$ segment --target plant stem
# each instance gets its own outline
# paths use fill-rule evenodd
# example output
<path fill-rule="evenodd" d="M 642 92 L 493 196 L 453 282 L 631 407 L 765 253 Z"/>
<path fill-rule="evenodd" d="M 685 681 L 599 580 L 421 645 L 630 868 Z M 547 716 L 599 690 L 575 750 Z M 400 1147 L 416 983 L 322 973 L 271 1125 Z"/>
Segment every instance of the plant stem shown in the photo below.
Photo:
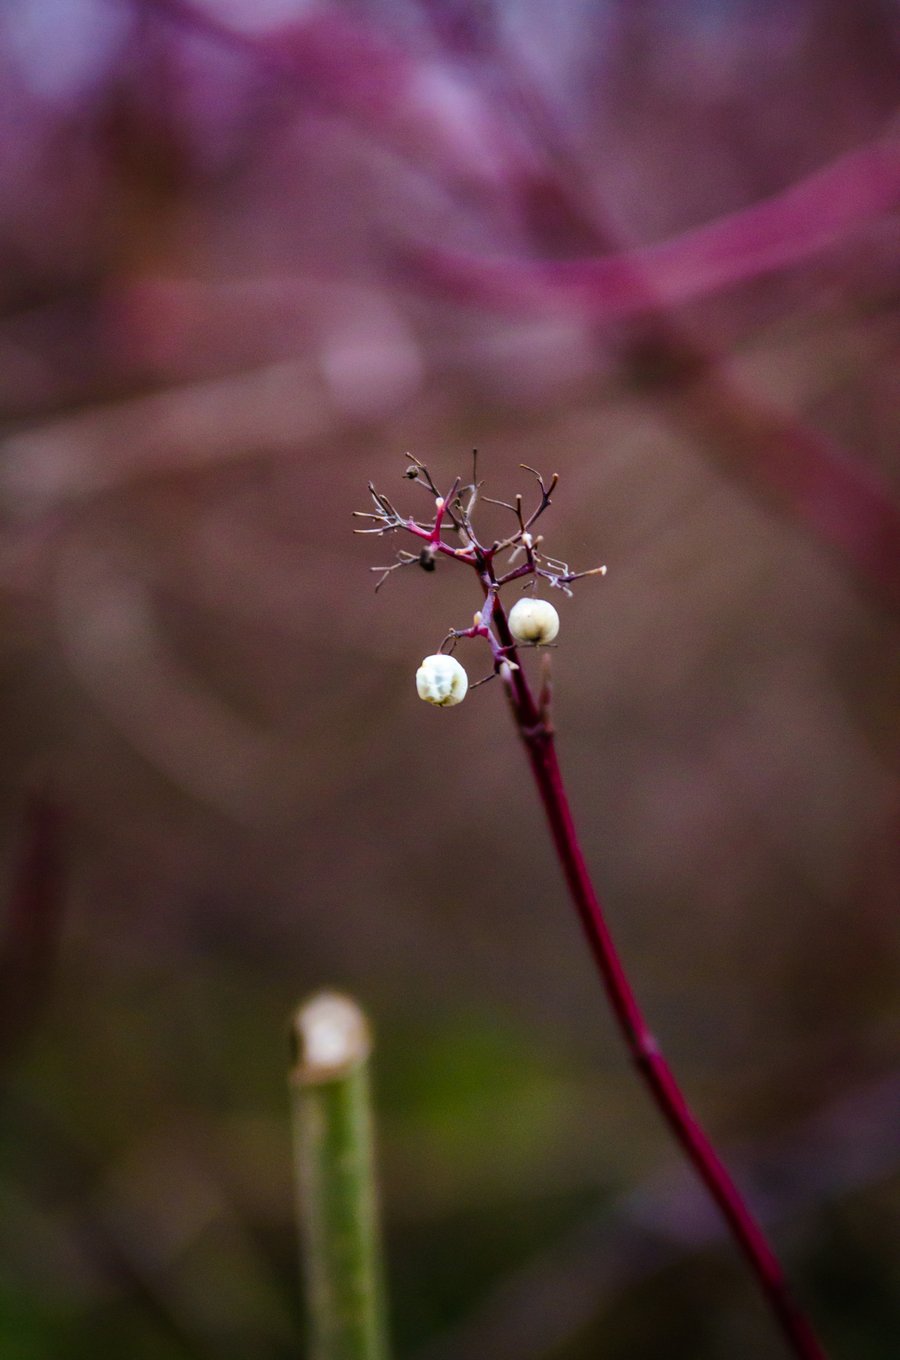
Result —
<path fill-rule="evenodd" d="M 537 704 L 517 659 L 504 610 L 495 595 L 493 603 L 493 622 L 508 659 L 517 665 L 505 673 L 506 688 L 516 725 L 524 743 L 563 872 L 616 1020 L 632 1060 L 658 1108 L 722 1214 L 747 1261 L 794 1355 L 801 1360 L 825 1360 L 825 1354 L 809 1323 L 790 1295 L 785 1274 L 774 1252 L 708 1138 L 689 1107 L 646 1022 L 619 957 L 582 853 L 558 763 L 552 727 L 542 704 Z"/>
<path fill-rule="evenodd" d="M 350 997 L 321 992 L 302 1005 L 294 1017 L 293 1031 L 296 1053 L 290 1084 L 301 1239 L 305 1264 L 305 1290 L 308 1306 L 311 1360 L 387 1360 L 381 1252 L 373 1163 L 373 1143 L 368 1064 L 371 1039 L 364 1014 Z"/>
<path fill-rule="evenodd" d="M 0 924 L 0 1067 L 4 1070 L 16 1058 L 38 1020 L 47 997 L 61 932 L 65 873 L 64 854 L 65 812 L 50 786 L 35 790 L 26 803 L 17 862 L 7 908 Z"/>

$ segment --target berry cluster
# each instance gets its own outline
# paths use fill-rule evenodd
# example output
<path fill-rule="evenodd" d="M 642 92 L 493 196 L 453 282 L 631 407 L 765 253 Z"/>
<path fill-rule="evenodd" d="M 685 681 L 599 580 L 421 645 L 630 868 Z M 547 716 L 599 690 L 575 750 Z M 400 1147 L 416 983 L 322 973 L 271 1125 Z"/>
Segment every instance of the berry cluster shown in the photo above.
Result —
<path fill-rule="evenodd" d="M 426 657 L 416 673 L 417 692 L 422 699 L 438 707 L 451 707 L 463 701 L 470 687 L 465 669 L 450 653 L 461 638 L 482 637 L 490 644 L 494 668 L 485 680 L 517 670 L 516 648 L 520 646 L 546 646 L 554 642 L 559 630 L 559 613 L 549 601 L 531 595 L 516 602 L 507 615 L 499 598 L 502 587 L 523 579 L 532 591 L 540 580 L 570 596 L 572 583 L 585 577 L 605 574 L 606 566 L 571 573 L 567 564 L 543 553 L 543 537 L 531 530 L 549 506 L 558 480 L 556 473 L 547 484 L 535 469 L 522 465 L 537 481 L 540 502 L 527 517 L 522 496 L 518 493 L 512 503 L 481 496 L 482 483 L 477 480 L 477 450 L 471 482 L 464 486 L 458 476 L 445 496 L 440 493 L 426 465 L 414 457 L 406 468 L 405 477 L 420 484 L 433 499 L 434 515 L 428 521 L 401 515 L 387 497 L 368 484 L 375 511 L 354 513 L 374 523 L 356 532 L 383 535 L 404 531 L 422 542 L 417 554 L 400 550 L 391 566 L 372 569 L 381 573 L 376 591 L 393 571 L 413 564 L 432 572 L 440 556 L 474 567 L 485 599 L 470 628 L 450 630 L 436 653 Z M 480 541 L 471 520 L 478 498 L 511 511 L 517 526 L 507 537 L 487 543 Z M 501 556 L 505 558 L 505 569 L 499 569 Z"/>

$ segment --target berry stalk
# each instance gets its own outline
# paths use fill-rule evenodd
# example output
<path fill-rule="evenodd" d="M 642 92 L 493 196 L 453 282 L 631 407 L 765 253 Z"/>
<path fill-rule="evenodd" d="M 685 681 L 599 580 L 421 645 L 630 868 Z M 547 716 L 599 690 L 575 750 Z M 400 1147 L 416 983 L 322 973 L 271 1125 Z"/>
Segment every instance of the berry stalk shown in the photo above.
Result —
<path fill-rule="evenodd" d="M 449 654 L 461 639 L 482 639 L 489 645 L 494 669 L 485 679 L 501 677 L 516 727 L 525 746 L 561 868 L 616 1021 L 630 1055 L 657 1108 L 723 1216 L 796 1360 L 826 1360 L 809 1322 L 791 1297 L 784 1271 L 766 1237 L 684 1097 L 642 1013 L 619 956 L 586 865 L 558 763 L 550 714 L 549 666 L 535 698 L 519 659 L 519 647 L 552 643 L 560 624 L 553 605 L 533 597 L 519 601 L 507 615 L 499 595 L 504 587 L 521 580 L 533 589 L 540 584 L 571 596 L 573 583 L 606 573 L 605 566 L 574 573 L 567 564 L 548 555 L 534 526 L 550 505 L 558 479 L 555 474 L 548 483 L 531 467 L 540 493 L 536 509 L 526 515 L 521 494 L 512 502 L 492 501 L 513 514 L 517 527 L 505 539 L 480 542 L 471 517 L 481 490 L 475 462 L 471 484 L 462 488 L 458 477 L 444 497 L 424 464 L 414 458 L 405 475 L 433 497 L 434 511 L 426 521 L 401 515 L 370 483 L 373 511 L 356 513 L 369 524 L 356 532 L 386 536 L 402 530 L 425 545 L 418 553 L 399 552 L 394 563 L 381 569 L 377 588 L 396 570 L 417 564 L 431 572 L 438 558 L 465 564 L 476 571 L 484 601 L 470 628 L 450 630 L 437 653 L 425 658 L 416 677 L 420 697 L 443 708 L 460 702 L 471 687 L 461 666 Z M 457 542 L 447 542 L 444 533 L 454 534 Z M 500 557 L 510 554 L 502 568 Z"/>
<path fill-rule="evenodd" d="M 563 873 L 616 1021 L 634 1065 L 661 1114 L 724 1217 L 792 1351 L 801 1360 L 825 1360 L 825 1354 L 804 1314 L 793 1300 L 783 1268 L 708 1137 L 691 1110 L 644 1017 L 619 956 L 585 862 L 557 758 L 553 730 L 543 705 L 537 704 L 521 667 L 506 673 L 506 687 L 512 714 L 526 751 Z M 495 599 L 493 616 L 497 634 L 508 646 L 508 659 L 515 661 L 515 649 L 501 602 Z"/>

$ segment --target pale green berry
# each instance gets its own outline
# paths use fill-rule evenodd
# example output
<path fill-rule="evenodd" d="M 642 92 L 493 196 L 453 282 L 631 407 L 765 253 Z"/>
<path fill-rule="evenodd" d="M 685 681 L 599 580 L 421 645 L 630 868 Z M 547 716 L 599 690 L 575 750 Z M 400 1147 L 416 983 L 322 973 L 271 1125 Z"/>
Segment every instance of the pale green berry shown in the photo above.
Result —
<path fill-rule="evenodd" d="M 528 597 L 518 600 L 511 610 L 508 619 L 510 630 L 515 640 L 521 643 L 547 644 L 555 639 L 559 630 L 559 616 L 554 606 L 545 600 Z"/>
<path fill-rule="evenodd" d="M 468 679 L 465 669 L 454 657 L 438 653 L 425 658 L 416 673 L 416 684 L 419 697 L 433 705 L 446 707 L 458 704 L 464 699 L 468 688 Z"/>

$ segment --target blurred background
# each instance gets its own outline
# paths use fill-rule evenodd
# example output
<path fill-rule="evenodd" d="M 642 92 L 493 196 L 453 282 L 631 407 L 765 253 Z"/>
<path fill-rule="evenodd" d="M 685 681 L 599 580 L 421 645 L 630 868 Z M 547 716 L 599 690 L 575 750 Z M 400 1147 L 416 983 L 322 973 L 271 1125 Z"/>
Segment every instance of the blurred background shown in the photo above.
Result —
<path fill-rule="evenodd" d="M 834 1357 L 896 1356 L 900 1334 L 900 925 L 900 504 L 897 273 L 899 12 L 893 0 L 682 0 L 447 0 L 6 0 L 0 12 L 2 807 L 0 1345 L 5 1359 L 280 1360 L 302 1354 L 285 1078 L 289 1011 L 309 991 L 332 984 L 358 995 L 376 1027 L 380 1152 L 397 1354 L 405 1360 L 721 1360 L 784 1354 L 742 1266 L 693 1186 L 623 1056 L 558 873 L 499 688 L 440 714 L 415 698 L 414 668 L 478 603 L 466 571 L 399 572 L 371 593 L 399 542 L 350 536 L 370 478 L 400 506 L 425 513 L 422 488 L 401 480 L 409 449 L 447 485 L 479 448 L 486 495 L 534 494 L 524 462 L 562 479 L 543 524 L 548 550 L 576 567 L 609 566 L 565 600 L 554 667 L 560 752 L 587 852 L 640 998 L 685 1088 L 766 1222 Z M 465 643 L 472 678 L 486 659 Z"/>

